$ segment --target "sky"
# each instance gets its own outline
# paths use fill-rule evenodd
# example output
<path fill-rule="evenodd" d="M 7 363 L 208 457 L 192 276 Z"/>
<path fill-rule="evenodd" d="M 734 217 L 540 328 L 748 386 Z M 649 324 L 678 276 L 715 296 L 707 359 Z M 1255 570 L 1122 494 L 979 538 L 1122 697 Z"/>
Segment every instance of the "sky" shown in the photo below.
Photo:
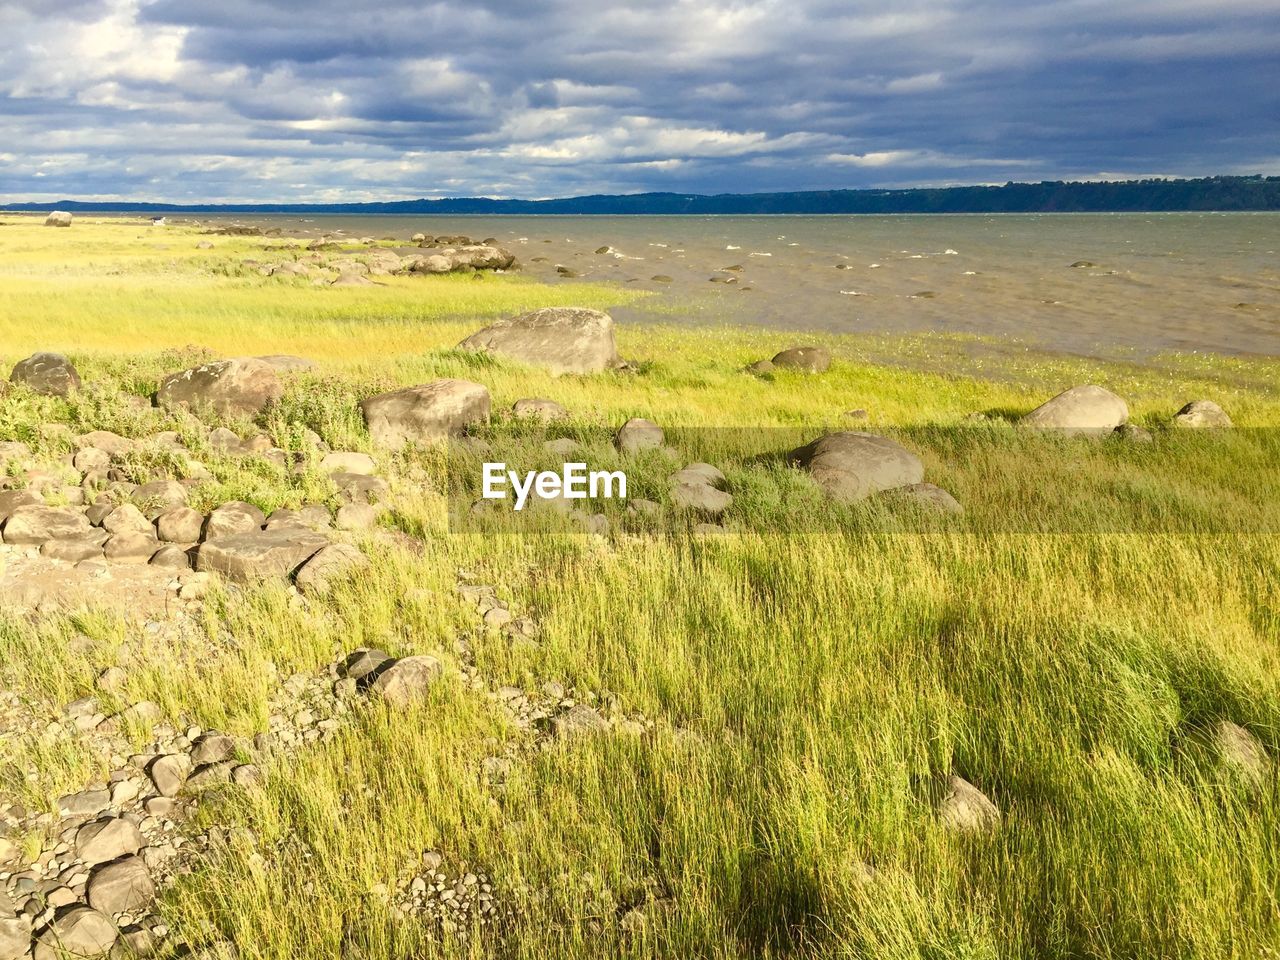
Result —
<path fill-rule="evenodd" d="M 343 201 L 480 196 L 532 198 L 649 191 L 713 193 L 1244 173 L 1280 174 L 1280 0 L 947 0 L 868 3 L 861 0 L 440 0 L 0 0 L 0 202 L 84 199 L 186 202 Z"/>

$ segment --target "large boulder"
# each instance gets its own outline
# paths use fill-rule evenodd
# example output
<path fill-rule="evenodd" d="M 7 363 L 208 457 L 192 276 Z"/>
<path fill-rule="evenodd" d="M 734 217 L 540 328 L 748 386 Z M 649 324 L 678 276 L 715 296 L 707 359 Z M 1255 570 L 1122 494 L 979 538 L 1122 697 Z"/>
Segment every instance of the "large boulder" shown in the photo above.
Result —
<path fill-rule="evenodd" d="M 11 372 L 10 381 L 16 383 L 23 383 L 36 393 L 52 396 L 66 396 L 81 387 L 81 379 L 75 367 L 64 355 L 48 352 L 39 352 L 17 363 Z"/>
<path fill-rule="evenodd" d="M 1104 388 L 1094 385 L 1083 385 L 1068 389 L 1036 408 L 1021 419 L 1020 423 L 1031 428 L 1057 430 L 1066 433 L 1084 435 L 1108 435 L 1128 420 L 1129 411 L 1124 400 Z"/>
<path fill-rule="evenodd" d="M 915 454 L 893 441 L 870 433 L 849 431 L 830 434 L 794 451 L 791 456 L 792 461 L 810 473 L 815 481 L 832 497 L 846 501 L 858 501 L 877 493 L 921 483 L 923 479 L 923 464 Z"/>
<path fill-rule="evenodd" d="M 1183 406 L 1173 418 L 1172 422 L 1174 426 L 1188 428 L 1214 428 L 1221 429 L 1233 427 L 1231 419 L 1217 403 L 1207 400 L 1195 400 Z"/>
<path fill-rule="evenodd" d="M 73 221 L 73 216 L 70 212 L 64 211 L 52 211 L 46 218 L 44 225 L 48 227 L 61 227 L 66 228 L 71 226 Z"/>
<path fill-rule="evenodd" d="M 76 854 L 87 864 L 94 865 L 111 861 L 124 856 L 136 854 L 145 845 L 141 834 L 134 824 L 123 818 L 104 818 L 82 825 L 75 834 L 74 843 Z"/>
<path fill-rule="evenodd" d="M 266 518 L 262 510 L 252 504 L 242 501 L 232 501 L 215 508 L 209 515 L 204 526 L 204 537 L 209 540 L 217 540 L 258 530 L 265 524 Z"/>
<path fill-rule="evenodd" d="M 91 875 L 87 885 L 87 899 L 91 907 L 109 916 L 127 912 L 134 913 L 151 905 L 155 895 L 155 887 L 145 863 L 138 856 L 127 856 L 121 859 L 101 866 Z"/>
<path fill-rule="evenodd" d="M 616 433 L 614 440 L 616 448 L 624 454 L 635 454 L 643 450 L 659 449 L 664 445 L 664 430 L 657 424 L 644 418 L 637 417 L 628 419 Z"/>
<path fill-rule="evenodd" d="M 525 363 L 546 368 L 556 375 L 565 373 L 586 374 L 599 372 L 615 366 L 619 361 L 614 340 L 613 321 L 609 315 L 596 310 L 568 307 L 551 307 L 501 320 L 472 335 L 459 344 L 460 349 L 492 353 Z"/>
<path fill-rule="evenodd" d="M 278 528 L 273 530 L 255 530 L 206 541 L 198 549 L 196 570 L 203 572 L 217 572 L 239 582 L 251 582 L 271 578 L 287 578 L 328 543 L 325 537 L 305 529 L 295 528 Z"/>
<path fill-rule="evenodd" d="M 371 435 L 378 444 L 395 447 L 410 442 L 430 441 L 460 434 L 469 424 L 487 422 L 490 412 L 490 397 L 488 389 L 478 383 L 457 379 L 442 379 L 426 384 L 404 388 L 368 398 L 361 403 L 361 409 Z"/>
<path fill-rule="evenodd" d="M 82 539 L 91 533 L 91 524 L 84 514 L 73 509 L 39 505 L 27 505 L 16 508 L 5 522 L 3 530 L 5 542 L 12 544 L 37 544 L 52 540 L 65 540 Z"/>
<path fill-rule="evenodd" d="M 52 922 L 38 935 L 33 955 L 34 960 L 61 960 L 68 958 L 94 958 L 107 956 L 118 939 L 118 929 L 109 917 L 87 906 L 77 905 L 59 913 Z"/>
<path fill-rule="evenodd" d="M 44 506 L 44 501 L 39 497 L 29 491 L 25 490 L 10 490 L 0 491 L 0 524 L 9 519 L 19 508 L 29 506 Z"/>
<path fill-rule="evenodd" d="M 256 358 L 234 358 L 210 363 L 170 375 L 163 380 L 156 394 L 157 405 L 168 408 L 207 408 L 224 415 L 255 415 L 282 395 L 283 387 L 273 363 Z"/>
<path fill-rule="evenodd" d="M 329 591 L 333 583 L 369 566 L 369 560 L 355 546 L 345 543 L 335 543 L 324 547 L 302 565 L 295 578 L 298 589 L 306 595 L 323 595 Z"/>
<path fill-rule="evenodd" d="M 831 360 L 830 353 L 823 347 L 793 347 L 780 352 L 772 358 L 771 363 L 773 368 L 793 369 L 808 373 L 823 373 L 829 368 Z"/>
<path fill-rule="evenodd" d="M 424 700 L 431 685 L 442 674 L 442 665 L 435 657 L 423 655 L 400 658 L 382 668 L 369 688 L 392 706 L 401 707 Z"/>

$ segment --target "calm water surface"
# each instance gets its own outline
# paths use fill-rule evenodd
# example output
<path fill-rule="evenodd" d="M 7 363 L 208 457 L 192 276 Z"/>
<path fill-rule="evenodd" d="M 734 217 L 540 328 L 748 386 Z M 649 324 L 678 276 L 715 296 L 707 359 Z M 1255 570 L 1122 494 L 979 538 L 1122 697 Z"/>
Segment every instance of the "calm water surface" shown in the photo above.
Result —
<path fill-rule="evenodd" d="M 1242 354 L 1280 354 L 1280 214 L 1089 214 L 1083 215 L 748 217 L 240 217 L 241 222 L 282 227 L 286 235 L 407 238 L 417 232 L 496 239 L 517 253 L 528 275 L 563 283 L 556 266 L 569 267 L 585 280 L 614 282 L 658 292 L 639 306 L 616 311 L 619 321 L 657 315 L 669 322 L 717 321 L 842 332 L 948 332 L 1012 338 L 1037 346 L 1100 355 L 1180 349 Z"/>

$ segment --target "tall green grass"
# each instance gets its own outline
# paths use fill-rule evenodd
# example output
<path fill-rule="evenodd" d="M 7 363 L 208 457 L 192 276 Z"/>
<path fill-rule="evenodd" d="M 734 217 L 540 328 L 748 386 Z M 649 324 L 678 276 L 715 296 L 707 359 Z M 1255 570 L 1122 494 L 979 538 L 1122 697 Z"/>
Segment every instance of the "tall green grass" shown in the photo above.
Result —
<path fill-rule="evenodd" d="M 256 429 L 314 428 L 336 447 L 370 449 L 353 404 L 375 388 L 459 375 L 488 384 L 499 411 L 521 396 L 553 397 L 575 413 L 565 430 L 607 459 L 609 430 L 633 414 L 689 430 L 682 460 L 718 455 L 736 496 L 729 537 L 693 537 L 683 529 L 636 530 L 619 514 L 608 537 L 451 534 L 445 512 L 467 478 L 437 450 L 395 460 L 396 488 L 384 529 L 420 538 L 370 537 L 373 572 L 304 607 L 278 586 L 212 600 L 198 629 L 160 638 L 106 616 L 0 628 L 0 680 L 39 713 L 89 691 L 98 668 L 123 659 L 132 672 L 123 699 L 154 698 L 172 717 L 245 734 L 263 727 L 274 676 L 317 669 L 359 644 L 442 657 L 449 677 L 420 708 L 397 713 L 369 703 L 338 738 L 271 766 L 265 789 L 208 800 L 200 816 L 254 832 L 166 893 L 164 914 L 196 940 L 234 939 L 243 958 L 490 957 L 1258 958 L 1280 950 L 1277 775 L 1254 786 L 1185 744 L 1221 718 L 1246 726 L 1274 757 L 1280 749 L 1280 543 L 1250 527 L 1275 509 L 1276 361 L 1166 357 L 1149 366 L 991 352 L 979 341 L 819 337 L 837 356 L 829 374 L 757 379 L 740 368 L 796 338 L 761 332 L 653 327 L 621 330 L 623 353 L 641 362 L 641 374 L 560 378 L 451 351 L 484 317 L 538 302 L 618 302 L 607 288 L 411 279 L 381 290 L 316 290 L 259 278 L 152 274 L 127 236 L 114 255 L 138 260 L 101 303 L 58 272 L 83 255 L 76 226 L 55 236 L 0 233 L 0 243 L 39 244 L 47 271 L 0 275 L 6 363 L 37 347 L 67 348 L 97 391 L 67 403 L 12 390 L 0 403 L 3 429 L 52 459 L 67 443 L 47 422 L 142 435 L 174 423 L 122 401 L 194 355 L 161 352 L 191 342 L 219 353 L 302 352 L 322 361 Z M 889 532 L 878 525 L 804 526 L 805 512 L 830 508 L 794 470 L 752 460 L 710 428 L 773 427 L 816 436 L 856 406 L 870 411 L 858 427 L 898 435 L 969 508 L 959 523 Z M 958 428 L 969 412 L 1023 413 L 1057 389 L 1088 379 L 1127 397 L 1138 421 L 1158 430 L 1183 401 L 1202 396 L 1220 401 L 1243 429 L 1229 437 L 1162 435 L 1155 447 L 1035 439 L 998 425 Z M 393 914 L 378 895 L 429 849 L 493 877 L 502 913 L 464 942 Z M 653 726 L 541 748 L 485 695 L 457 682 L 462 636 L 486 682 L 536 692 L 551 679 Z M 91 754 L 42 750 L 37 736 L 0 739 L 0 769 L 37 773 L 0 778 L 0 788 L 44 803 L 102 769 Z M 215 476 L 201 497 L 244 496 L 268 507 L 327 495 L 322 477 L 277 474 L 200 450 Z M 453 587 L 460 570 L 491 584 L 541 628 L 534 644 L 483 631 Z M 947 832 L 933 814 L 945 777 L 953 772 L 981 787 L 1003 811 L 998 829 L 968 836 Z M 1202 514 L 1228 532 L 1036 532 L 1036 519 L 1051 511 L 1086 521 L 1171 510 L 1172 529 Z M 501 420 L 487 432 L 496 454 L 523 456 L 537 441 Z M 512 748 L 519 757 L 501 793 L 485 785 L 481 761 Z M 654 895 L 645 932 L 625 933 L 619 916 Z M 665 464 L 638 466 L 640 482 L 660 486 Z"/>

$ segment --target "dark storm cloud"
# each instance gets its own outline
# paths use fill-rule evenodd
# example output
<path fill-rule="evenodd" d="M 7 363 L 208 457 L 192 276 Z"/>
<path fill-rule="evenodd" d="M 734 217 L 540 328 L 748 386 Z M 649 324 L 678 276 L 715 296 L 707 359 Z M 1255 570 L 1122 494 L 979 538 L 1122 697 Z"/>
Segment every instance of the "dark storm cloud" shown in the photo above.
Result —
<path fill-rule="evenodd" d="M 1211 172 L 1280 172 L 1280 13 L 1272 0 L 1141 0 L 1137 2 L 980 0 L 874 5 L 856 0 L 631 0 L 479 0 L 363 5 L 337 0 L 14 0 L 0 7 L 7 52 L 0 66 L 0 194 L 11 197 L 85 195 L 196 199 L 332 199 L 476 194 L 538 196 L 651 189 L 710 192 Z"/>

